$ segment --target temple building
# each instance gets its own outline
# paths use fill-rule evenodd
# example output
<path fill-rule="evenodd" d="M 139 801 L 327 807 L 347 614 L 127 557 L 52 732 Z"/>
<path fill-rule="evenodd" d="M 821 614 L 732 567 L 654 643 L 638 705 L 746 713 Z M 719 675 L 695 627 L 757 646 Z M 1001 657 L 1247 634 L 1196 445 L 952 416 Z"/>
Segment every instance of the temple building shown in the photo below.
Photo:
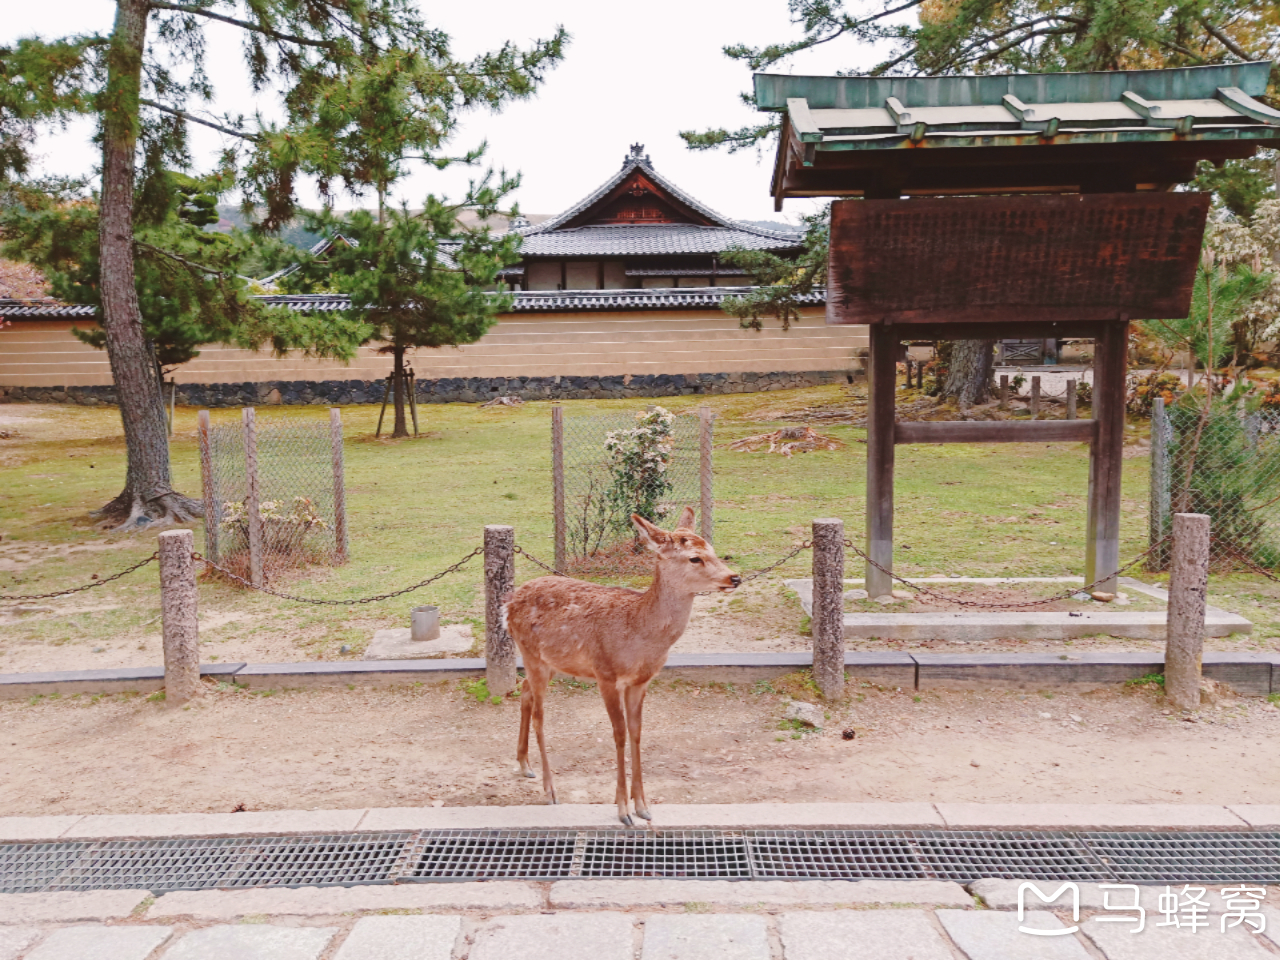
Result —
<path fill-rule="evenodd" d="M 789 330 L 766 318 L 761 331 L 745 329 L 719 306 L 725 297 L 748 290 L 745 272 L 722 261 L 734 249 L 767 250 L 784 256 L 800 252 L 802 235 L 784 224 L 761 225 L 722 217 L 661 175 L 641 145 L 633 145 L 618 171 L 592 193 L 560 214 L 535 223 L 516 217 L 508 227 L 522 235 L 522 262 L 505 270 L 500 279 L 515 295 L 513 308 L 476 344 L 411 354 L 422 400 L 481 399 L 510 392 L 532 397 L 613 396 L 735 392 L 847 380 L 867 340 L 863 328 L 833 327 L 824 324 L 824 295 L 818 292 Z M 391 361 L 370 343 L 350 365 L 211 345 L 174 373 L 180 397 L 193 404 L 234 404 L 260 402 L 343 403 L 378 399 Z M 0 399 L 62 399 L 54 394 L 110 399 L 111 377 L 106 355 L 71 336 L 70 328 L 93 318 L 93 309 L 48 301 L 0 300 L 0 315 L 13 322 L 0 336 Z M 326 295 L 269 297 L 303 312 L 333 309 L 338 298 Z"/>

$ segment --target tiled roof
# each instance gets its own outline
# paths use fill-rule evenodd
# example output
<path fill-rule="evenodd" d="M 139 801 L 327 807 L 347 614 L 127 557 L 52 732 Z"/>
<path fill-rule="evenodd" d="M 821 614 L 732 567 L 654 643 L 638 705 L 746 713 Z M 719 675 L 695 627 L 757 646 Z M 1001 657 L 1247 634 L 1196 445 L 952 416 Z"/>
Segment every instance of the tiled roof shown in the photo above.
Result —
<path fill-rule="evenodd" d="M 751 286 L 729 287 L 557 291 L 526 291 L 514 293 L 513 313 L 684 309 L 717 306 L 728 296 L 740 296 L 753 290 Z M 89 305 L 66 305 L 51 301 L 20 301 L 0 299 L 0 316 L 13 319 L 94 318 L 97 310 Z M 329 294 L 261 295 L 255 299 L 268 305 L 285 306 L 299 312 L 316 313 L 348 309 L 350 301 L 346 296 Z M 818 291 L 800 299 L 803 304 L 823 305 L 826 292 Z"/>
<path fill-rule="evenodd" d="M 6 298 L 0 298 L 0 318 L 11 319 L 78 318 L 93 318 L 96 314 L 96 308 L 90 305 L 65 304 L 52 300 L 25 300 Z"/>
<path fill-rule="evenodd" d="M 747 227 L 711 227 L 687 224 L 595 225 L 524 236 L 520 254 L 526 258 L 544 256 L 619 256 L 686 254 L 719 254 L 734 248 L 757 250 L 794 250 L 800 247 L 801 241 L 796 235 L 780 234 Z"/>

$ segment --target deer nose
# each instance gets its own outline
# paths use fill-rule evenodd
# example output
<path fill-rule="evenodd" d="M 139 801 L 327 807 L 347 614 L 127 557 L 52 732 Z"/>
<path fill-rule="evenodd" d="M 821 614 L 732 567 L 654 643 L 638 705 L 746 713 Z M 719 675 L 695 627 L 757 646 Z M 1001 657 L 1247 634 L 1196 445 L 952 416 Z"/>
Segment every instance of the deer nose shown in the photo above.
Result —
<path fill-rule="evenodd" d="M 729 579 L 732 586 L 736 587 L 740 586 L 742 582 L 742 576 L 735 574 L 731 575 Z"/>

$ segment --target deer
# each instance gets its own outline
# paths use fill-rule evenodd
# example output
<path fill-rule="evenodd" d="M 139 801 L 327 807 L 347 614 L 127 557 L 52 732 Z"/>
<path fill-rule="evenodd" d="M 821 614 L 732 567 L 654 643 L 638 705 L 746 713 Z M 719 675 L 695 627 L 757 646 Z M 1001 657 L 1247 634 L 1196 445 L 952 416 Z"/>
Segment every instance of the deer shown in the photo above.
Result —
<path fill-rule="evenodd" d="M 727 592 L 736 589 L 743 580 L 718 557 L 709 543 L 693 531 L 694 511 L 686 506 L 675 529 L 667 532 L 635 513 L 630 518 L 640 544 L 657 556 L 653 579 L 647 591 L 600 585 L 563 576 L 533 578 L 516 589 L 502 609 L 504 626 L 522 656 L 525 673 L 521 695 L 521 718 L 517 750 L 518 773 L 531 779 L 537 776 L 529 764 L 529 732 L 533 728 L 541 758 L 543 789 L 549 804 L 558 803 L 543 733 L 544 699 L 552 676 L 557 673 L 596 682 L 612 726 L 617 761 L 616 800 L 618 818 L 625 826 L 635 826 L 629 810 L 625 750 L 629 737 L 632 757 L 631 800 L 636 815 L 650 822 L 653 818 L 644 793 L 641 763 L 642 710 L 648 686 L 665 664 L 670 650 L 686 629 L 696 594 L 713 590 Z"/>

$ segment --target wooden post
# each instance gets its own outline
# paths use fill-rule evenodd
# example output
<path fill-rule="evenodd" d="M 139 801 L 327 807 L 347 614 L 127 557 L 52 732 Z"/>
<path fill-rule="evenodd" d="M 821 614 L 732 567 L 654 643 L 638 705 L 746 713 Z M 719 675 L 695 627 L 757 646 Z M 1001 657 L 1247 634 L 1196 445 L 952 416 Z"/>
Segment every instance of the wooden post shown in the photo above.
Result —
<path fill-rule="evenodd" d="M 842 519 L 814 519 L 812 526 L 812 599 L 813 677 L 824 699 L 837 699 L 843 696 L 845 685 L 843 617 L 844 567 L 844 527 Z"/>
<path fill-rule="evenodd" d="M 188 702 L 201 694 L 198 641 L 197 596 L 192 530 L 181 529 L 161 532 L 158 539 L 159 569 L 161 589 L 165 700 L 168 706 L 177 706 Z"/>
<path fill-rule="evenodd" d="M 1071 420 L 1077 419 L 1077 381 L 1069 378 L 1066 382 L 1066 419 Z"/>
<path fill-rule="evenodd" d="M 1210 519 L 1207 515 L 1180 513 L 1174 515 L 1172 525 L 1172 559 L 1167 616 L 1167 635 L 1165 661 L 1165 692 L 1172 706 L 1181 710 L 1193 710 L 1199 706 L 1210 550 Z"/>
<path fill-rule="evenodd" d="M 917 364 L 917 388 L 923 390 L 924 382 L 924 377 L 925 363 L 922 361 Z"/>
<path fill-rule="evenodd" d="M 701 536 L 709 543 L 713 542 L 714 523 L 713 504 L 713 445 L 714 415 L 709 407 L 703 406 L 699 408 L 700 432 L 700 522 Z"/>
<path fill-rule="evenodd" d="M 888 571 L 893 569 L 893 493 L 895 452 L 896 334 L 891 324 L 879 323 L 869 325 L 870 336 L 868 363 L 869 386 L 868 391 L 866 513 L 866 553 L 870 559 Z M 868 594 L 873 598 L 892 593 L 892 580 L 888 574 L 867 562 L 865 575 Z"/>
<path fill-rule="evenodd" d="M 415 437 L 419 437 L 419 427 L 418 414 L 416 400 L 416 376 L 410 368 L 408 375 L 409 402 Z"/>
<path fill-rule="evenodd" d="M 564 474 L 564 459 L 563 442 L 564 436 L 563 409 L 558 403 L 552 406 L 552 468 L 553 500 L 554 544 L 554 565 L 556 570 L 563 572 L 566 558 L 566 520 Z"/>
<path fill-rule="evenodd" d="M 1040 411 L 1041 391 L 1041 380 L 1040 376 L 1032 376 L 1031 381 L 1030 404 L 1031 419 L 1038 419 Z"/>
<path fill-rule="evenodd" d="M 386 410 L 393 388 L 394 373 L 388 376 L 384 390 L 384 396 L 375 433 L 375 438 L 379 438 Z"/>
<path fill-rule="evenodd" d="M 176 411 L 176 378 L 170 378 L 171 394 L 169 409 L 168 425 L 169 429 L 169 436 L 171 437 L 175 434 Z"/>
<path fill-rule="evenodd" d="M 504 628 L 502 620 L 502 605 L 514 589 L 515 572 L 514 559 L 514 528 L 506 525 L 487 525 L 484 529 L 484 559 L 486 614 L 486 642 L 485 649 L 487 686 L 491 695 L 504 696 L 514 690 L 517 682 L 516 665 L 516 652 L 513 640 Z"/>
<path fill-rule="evenodd" d="M 1007 410 L 1008 406 L 1009 380 L 1008 374 L 1000 376 L 999 393 L 999 410 Z"/>
<path fill-rule="evenodd" d="M 349 558 L 349 543 L 345 505 L 344 460 L 343 434 L 340 408 L 330 408 L 330 433 L 333 482 L 335 563 L 345 563 Z"/>
<path fill-rule="evenodd" d="M 217 563 L 219 554 L 219 529 L 220 515 L 212 463 L 210 414 L 208 410 L 200 410 L 198 414 L 198 433 L 204 512 L 205 545 L 204 552 L 210 561 Z"/>
<path fill-rule="evenodd" d="M 250 581 L 255 586 L 263 586 L 262 523 L 259 506 L 260 501 L 256 437 L 256 414 L 254 408 L 244 408 L 243 415 L 245 458 L 246 493 L 245 507 L 248 525 L 250 564 Z"/>
<path fill-rule="evenodd" d="M 1107 576 L 1095 589 L 1104 592 L 1115 592 L 1119 553 L 1123 443 L 1125 420 L 1125 384 L 1128 322 L 1106 322 L 1095 344 L 1093 398 L 1093 417 L 1096 422 L 1096 438 L 1091 448 L 1085 574 L 1086 585 Z"/>

